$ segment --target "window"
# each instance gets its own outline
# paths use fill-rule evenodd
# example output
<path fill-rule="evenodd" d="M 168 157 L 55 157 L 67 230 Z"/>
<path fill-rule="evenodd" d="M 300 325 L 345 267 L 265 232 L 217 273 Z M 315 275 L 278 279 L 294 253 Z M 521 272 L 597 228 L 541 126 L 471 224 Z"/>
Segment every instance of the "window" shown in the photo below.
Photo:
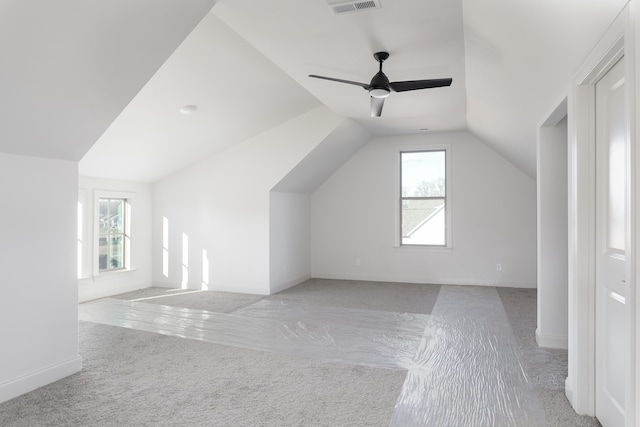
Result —
<path fill-rule="evenodd" d="M 444 148 L 435 150 L 407 151 L 400 151 L 400 226 L 400 245 L 448 246 L 447 236 L 448 210 L 447 203 L 447 152 Z"/>
<path fill-rule="evenodd" d="M 126 269 L 127 252 L 129 237 L 127 232 L 128 228 L 127 219 L 128 221 L 128 204 L 126 199 L 106 198 L 99 198 L 98 248 L 99 254 L 99 272 Z"/>

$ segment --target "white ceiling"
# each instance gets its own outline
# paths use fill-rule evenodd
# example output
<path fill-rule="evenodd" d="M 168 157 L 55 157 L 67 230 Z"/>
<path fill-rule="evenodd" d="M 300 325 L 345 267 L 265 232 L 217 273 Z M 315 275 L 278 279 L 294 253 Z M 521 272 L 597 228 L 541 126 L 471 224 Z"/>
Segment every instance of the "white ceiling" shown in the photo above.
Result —
<path fill-rule="evenodd" d="M 492 147 L 528 175 L 535 178 L 536 158 L 536 129 L 559 104 L 566 93 L 572 76 L 627 2 L 622 0 L 464 0 L 464 17 L 467 81 L 467 121 L 469 130 Z"/>
<path fill-rule="evenodd" d="M 127 180 L 153 182 L 192 163 L 196 160 L 223 150 L 231 145 L 245 140 L 320 105 L 318 101 L 213 14 L 209 13 L 144 87 L 80 162 L 80 174 Z M 179 114 L 179 109 L 187 104 L 199 107 L 195 113 L 188 115 Z"/>
<path fill-rule="evenodd" d="M 78 161 L 114 120 L 126 105 L 176 48 L 213 4 L 213 0 L 192 0 L 189 9 L 172 0 L 112 0 L 108 1 L 94 0 L 1 0 L 0 6 L 0 152 Z"/>
<path fill-rule="evenodd" d="M 466 129 L 465 59 L 461 0 L 430 0 L 382 1 L 382 9 L 336 16 L 324 0 L 309 1 L 285 0 L 258 2 L 250 0 L 220 0 L 212 10 L 247 40 L 323 103 L 339 115 L 352 118 L 375 135 L 414 132 L 425 127 L 434 130 Z M 370 118 L 370 99 L 368 93 L 359 87 L 309 78 L 309 73 L 368 83 L 379 68 L 372 54 L 379 51 L 387 51 L 391 55 L 382 68 L 391 81 L 413 80 L 435 78 L 454 78 L 451 87 L 391 94 L 385 103 L 381 118 Z"/>
<path fill-rule="evenodd" d="M 219 0 L 213 9 L 113 123 L 79 164 L 81 174 L 152 182 L 207 155 L 255 135 L 322 104 L 339 115 L 352 119 L 372 135 L 417 133 L 425 127 L 433 131 L 469 129 L 525 173 L 535 178 L 535 141 L 537 124 L 559 103 L 574 71 L 622 8 L 627 0 L 544 0 L 528 1 L 498 0 L 381 0 L 382 9 L 339 16 L 334 15 L 324 0 L 271 0 L 263 3 L 252 0 Z M 309 78 L 309 73 L 368 83 L 378 67 L 371 54 L 383 50 L 391 53 L 383 68 L 391 81 L 453 77 L 452 87 L 390 94 L 380 118 L 370 118 L 368 94 L 360 87 Z M 178 108 L 188 104 L 196 104 L 200 110 L 189 116 L 179 115 Z"/>

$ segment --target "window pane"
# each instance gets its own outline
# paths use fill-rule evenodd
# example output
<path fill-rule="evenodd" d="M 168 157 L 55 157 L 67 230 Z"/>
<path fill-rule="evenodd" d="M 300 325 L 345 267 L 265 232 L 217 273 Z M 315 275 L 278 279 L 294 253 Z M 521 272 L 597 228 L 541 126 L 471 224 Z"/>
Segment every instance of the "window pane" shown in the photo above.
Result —
<path fill-rule="evenodd" d="M 445 151 L 424 151 L 422 152 L 405 152 L 401 153 L 401 175 L 402 197 L 445 197 Z"/>
<path fill-rule="evenodd" d="M 409 245 L 445 245 L 445 203 L 444 199 L 433 199 L 429 200 L 402 200 L 402 244 Z"/>
<path fill-rule="evenodd" d="M 123 267 L 124 241 L 123 235 L 111 235 L 110 240 L 109 262 L 108 269 L 117 269 Z"/>
<path fill-rule="evenodd" d="M 106 270 L 108 267 L 108 235 L 99 235 L 99 270 Z"/>
<path fill-rule="evenodd" d="M 99 199 L 99 233 L 107 233 L 109 226 L 109 201 L 106 199 Z"/>
<path fill-rule="evenodd" d="M 125 268 L 125 237 L 124 233 L 125 227 L 125 199 L 99 199 L 99 233 L 98 250 L 99 270 L 101 271 Z"/>
<path fill-rule="evenodd" d="M 110 200 L 109 214 L 110 216 L 110 227 L 112 231 L 119 233 L 123 232 L 123 224 L 124 200 Z"/>
<path fill-rule="evenodd" d="M 99 257 L 99 267 L 100 271 L 107 270 L 108 258 L 107 254 L 100 254 Z"/>

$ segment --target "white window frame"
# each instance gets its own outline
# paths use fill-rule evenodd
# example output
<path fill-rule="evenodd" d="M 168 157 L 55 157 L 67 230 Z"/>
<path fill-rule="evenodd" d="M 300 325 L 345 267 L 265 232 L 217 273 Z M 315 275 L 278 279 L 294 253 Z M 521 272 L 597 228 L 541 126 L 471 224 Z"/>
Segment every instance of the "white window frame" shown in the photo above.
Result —
<path fill-rule="evenodd" d="M 408 145 L 395 147 L 394 164 L 395 178 L 393 207 L 394 213 L 394 241 L 393 245 L 396 249 L 404 251 L 450 252 L 453 248 L 452 217 L 452 166 L 452 148 L 450 144 L 420 144 L 418 145 Z M 402 217 L 401 208 L 402 191 L 401 186 L 401 153 L 412 152 L 421 152 L 424 151 L 445 151 L 445 245 L 402 245 L 401 228 Z"/>
<path fill-rule="evenodd" d="M 132 266 L 132 255 L 134 243 L 133 230 L 134 193 L 97 190 L 94 192 L 93 209 L 93 222 L 92 226 L 93 230 L 93 276 L 95 277 L 122 273 L 134 270 Z M 100 270 L 99 265 L 99 240 L 100 236 L 98 224 L 99 222 L 99 203 L 100 199 L 125 199 L 125 214 L 124 227 L 125 241 L 124 268 L 109 270 Z"/>

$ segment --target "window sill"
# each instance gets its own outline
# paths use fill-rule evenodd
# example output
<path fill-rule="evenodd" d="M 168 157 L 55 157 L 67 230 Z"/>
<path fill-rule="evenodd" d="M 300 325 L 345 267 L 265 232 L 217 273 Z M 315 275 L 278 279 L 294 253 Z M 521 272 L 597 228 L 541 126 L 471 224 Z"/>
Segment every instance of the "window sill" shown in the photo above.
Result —
<path fill-rule="evenodd" d="M 137 268 L 130 269 L 125 269 L 112 271 L 108 271 L 100 273 L 90 276 L 82 277 L 77 280 L 81 281 L 88 282 L 88 281 L 95 282 L 112 279 L 120 277 L 128 276 L 134 274 L 137 270 Z"/>
<path fill-rule="evenodd" d="M 401 252 L 405 252 L 428 253 L 451 253 L 454 249 L 451 247 L 441 247 L 431 246 L 409 245 L 394 245 L 394 250 Z"/>

